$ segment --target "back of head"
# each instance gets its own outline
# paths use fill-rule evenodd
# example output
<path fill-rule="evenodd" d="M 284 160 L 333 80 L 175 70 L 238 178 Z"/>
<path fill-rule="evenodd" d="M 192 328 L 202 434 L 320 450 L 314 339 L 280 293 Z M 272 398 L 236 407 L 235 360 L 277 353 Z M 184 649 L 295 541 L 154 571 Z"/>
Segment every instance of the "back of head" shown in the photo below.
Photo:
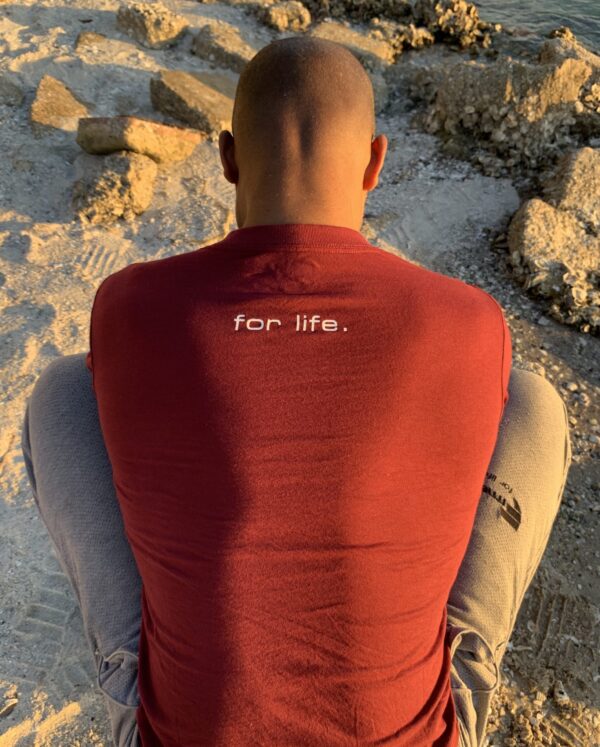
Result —
<path fill-rule="evenodd" d="M 279 39 L 264 47 L 247 63 L 240 76 L 237 87 L 232 120 L 232 132 L 236 145 L 236 156 L 240 162 L 258 168 L 285 158 L 286 167 L 314 168 L 316 161 L 321 165 L 350 153 L 359 142 L 361 150 L 372 141 L 375 131 L 374 96 L 370 78 L 362 65 L 352 52 L 334 42 L 307 36 Z"/>

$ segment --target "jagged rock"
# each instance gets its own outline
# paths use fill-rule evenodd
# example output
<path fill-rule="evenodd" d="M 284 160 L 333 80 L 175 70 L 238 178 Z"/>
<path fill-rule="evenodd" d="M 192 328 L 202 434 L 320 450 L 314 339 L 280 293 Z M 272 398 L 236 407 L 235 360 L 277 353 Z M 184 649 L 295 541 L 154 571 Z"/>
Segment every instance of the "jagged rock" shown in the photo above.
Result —
<path fill-rule="evenodd" d="M 570 36 L 564 36 L 554 37 L 543 42 L 539 50 L 538 57 L 540 63 L 545 64 L 551 63 L 556 64 L 567 58 L 582 60 L 590 65 L 595 72 L 596 75 L 600 75 L 600 56 L 590 51 L 571 34 Z"/>
<path fill-rule="evenodd" d="M 411 16 L 412 8 L 409 0 L 304 0 L 314 19 L 321 20 L 326 17 L 363 22 L 368 21 L 374 17 L 380 17 L 401 20 Z"/>
<path fill-rule="evenodd" d="M 136 40 L 145 47 L 153 49 L 158 49 L 174 45 L 180 38 L 187 28 L 188 24 L 185 18 L 174 13 L 160 2 L 149 3 L 133 2 L 127 5 L 121 5 L 118 10 L 116 22 L 118 28 Z"/>
<path fill-rule="evenodd" d="M 434 43 L 435 39 L 432 33 L 426 27 L 418 27 L 411 23 L 407 24 L 392 20 L 373 18 L 370 24 L 369 35 L 373 38 L 386 41 L 392 48 L 396 56 L 402 53 L 404 49 L 419 49 Z"/>
<path fill-rule="evenodd" d="M 124 150 L 136 152 L 154 159 L 158 164 L 184 160 L 192 153 L 198 143 L 204 139 L 203 134 L 195 130 L 165 124 L 151 120 L 128 116 L 81 118 L 79 124 L 76 141 L 88 153 L 102 155 Z"/>
<path fill-rule="evenodd" d="M 78 51 L 83 48 L 93 47 L 107 41 L 107 37 L 105 35 L 91 31 L 81 31 L 76 38 L 75 46 L 75 50 Z"/>
<path fill-rule="evenodd" d="M 24 96 L 23 92 L 19 86 L 5 75 L 0 78 L 0 105 L 17 106 L 23 103 Z"/>
<path fill-rule="evenodd" d="M 130 220 L 147 209 L 152 199 L 155 179 L 158 171 L 158 166 L 154 160 L 146 156 L 128 151 L 121 151 L 105 156 L 99 156 L 82 153 L 75 158 L 76 181 L 73 188 L 72 203 L 77 217 L 84 222 L 95 224 L 112 222 L 120 218 Z"/>
<path fill-rule="evenodd" d="M 218 21 L 215 25 L 208 24 L 202 27 L 194 37 L 191 49 L 192 53 L 219 66 L 225 67 L 240 73 L 248 61 L 259 51 L 243 40 L 235 27 Z"/>
<path fill-rule="evenodd" d="M 539 62 L 546 64 L 552 63 L 557 64 L 566 59 L 574 59 L 582 61 L 591 67 L 592 73 L 582 88 L 579 97 L 581 104 L 575 111 L 576 126 L 584 141 L 596 136 L 600 136 L 600 56 L 587 49 L 583 44 L 579 43 L 571 33 L 558 36 L 545 41 L 539 49 Z"/>
<path fill-rule="evenodd" d="M 489 65 L 473 61 L 461 62 L 446 68 L 437 88 L 434 100 L 424 120 L 425 129 L 446 138 L 456 139 L 467 155 L 474 143 L 502 157 L 506 166 L 536 169 L 547 160 L 553 160 L 573 141 L 570 129 L 575 123 L 575 113 L 581 89 L 591 74 L 591 67 L 585 61 L 568 58 L 557 64 L 531 64 L 508 59 L 499 60 Z"/>
<path fill-rule="evenodd" d="M 568 153 L 560 160 L 554 173 L 544 184 L 544 196 L 547 202 L 561 210 L 571 212 L 582 224 L 591 226 L 596 233 L 600 234 L 600 150 L 589 147 L 584 148 Z"/>
<path fill-rule="evenodd" d="M 513 271 L 526 290 L 531 290 L 535 294 L 552 300 L 550 314 L 559 321 L 577 326 L 581 331 L 600 335 L 600 238 L 597 231 L 600 214 L 594 196 L 598 196 L 600 152 L 589 147 L 564 156 L 558 164 L 556 172 L 544 185 L 544 194 L 551 204 L 539 198 L 528 199 L 514 215 L 508 230 L 508 243 Z M 586 190 L 593 190 L 586 196 Z M 581 205 L 575 205 L 579 198 Z"/>
<path fill-rule="evenodd" d="M 65 84 L 49 75 L 44 75 L 40 82 L 31 106 L 30 115 L 30 120 L 34 134 L 39 135 L 45 133 L 50 128 L 74 131 L 77 126 L 77 120 L 88 115 L 88 110 L 85 104 L 78 99 L 74 95 Z"/>
<path fill-rule="evenodd" d="M 214 138 L 221 129 L 230 129 L 233 106 L 233 100 L 192 73 L 177 71 L 161 70 L 159 77 L 150 79 L 150 91 L 152 105 L 156 110 L 173 117 L 197 129 L 207 133 Z"/>
<path fill-rule="evenodd" d="M 341 23 L 332 21 L 323 21 L 316 25 L 313 25 L 306 34 L 338 43 L 353 52 L 367 70 L 374 71 L 381 71 L 385 66 L 394 62 L 394 52 L 390 44 L 384 41 L 375 39 L 345 25 Z"/>
<path fill-rule="evenodd" d="M 488 32 L 492 25 L 480 20 L 476 6 L 463 0 L 417 0 L 414 9 L 414 16 L 416 21 L 424 25 L 433 33 L 444 39 L 456 42 L 461 49 L 479 42 L 484 46 L 489 46 L 491 38 Z"/>
<path fill-rule="evenodd" d="M 255 14 L 260 21 L 273 28 L 280 31 L 304 31 L 311 24 L 311 16 L 309 10 L 298 0 L 287 0 L 282 2 L 276 2 L 267 6 L 257 5 Z"/>

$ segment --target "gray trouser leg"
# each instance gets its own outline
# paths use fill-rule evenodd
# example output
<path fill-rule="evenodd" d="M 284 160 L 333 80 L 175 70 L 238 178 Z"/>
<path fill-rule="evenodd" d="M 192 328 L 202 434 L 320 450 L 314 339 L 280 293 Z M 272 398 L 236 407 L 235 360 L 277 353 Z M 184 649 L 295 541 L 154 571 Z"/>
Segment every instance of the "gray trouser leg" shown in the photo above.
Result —
<path fill-rule="evenodd" d="M 500 683 L 500 665 L 526 591 L 534 576 L 548 542 L 563 494 L 572 455 L 566 405 L 552 384 L 538 374 L 513 367 L 509 382 L 509 396 L 484 484 L 470 540 L 447 604 L 452 660 L 451 685 L 460 724 L 462 747 L 480 747 L 484 744 L 487 722 L 492 698 Z"/>
<path fill-rule="evenodd" d="M 137 679 L 137 663 L 141 614 L 141 580 L 125 533 L 112 479 L 112 470 L 100 428 L 96 400 L 91 387 L 91 374 L 85 365 L 85 353 L 60 357 L 46 367 L 36 381 L 26 406 L 21 437 L 25 465 L 35 501 L 48 531 L 62 568 L 70 581 L 81 610 L 85 632 L 97 664 L 97 682 L 105 699 L 115 746 L 120 747 L 136 747 L 138 738 L 135 714 L 138 702 Z"/>

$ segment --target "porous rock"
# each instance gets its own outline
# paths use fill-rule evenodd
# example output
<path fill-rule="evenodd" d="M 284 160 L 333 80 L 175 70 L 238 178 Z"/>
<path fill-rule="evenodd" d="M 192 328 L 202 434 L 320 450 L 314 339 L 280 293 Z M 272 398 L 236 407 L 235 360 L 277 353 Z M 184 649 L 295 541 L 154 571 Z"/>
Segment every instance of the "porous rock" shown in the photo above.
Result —
<path fill-rule="evenodd" d="M 136 40 L 145 47 L 153 49 L 158 49 L 174 45 L 180 38 L 187 28 L 188 24 L 185 18 L 173 12 L 160 2 L 149 3 L 139 2 L 133 2 L 119 7 L 116 22 L 118 28 Z"/>
<path fill-rule="evenodd" d="M 222 22 L 214 24 L 208 24 L 202 27 L 194 37 L 191 48 L 192 53 L 219 66 L 225 67 L 237 72 L 241 72 L 245 65 L 257 52 L 255 48 L 243 40 L 237 28 Z"/>
<path fill-rule="evenodd" d="M 589 147 L 585 147 L 565 154 L 560 160 L 554 173 L 546 181 L 544 185 L 544 196 L 546 201 L 561 210 L 570 212 L 582 223 L 589 226 L 600 235 L 600 150 Z"/>
<path fill-rule="evenodd" d="M 88 116 L 88 110 L 85 104 L 78 99 L 74 95 L 64 83 L 49 75 L 44 75 L 39 84 L 30 111 L 30 120 L 34 134 L 39 135 L 47 132 L 49 128 L 72 131 L 76 130 L 78 118 Z"/>
<path fill-rule="evenodd" d="M 309 10 L 298 0 L 286 0 L 282 2 L 277 2 L 265 6 L 261 5 L 256 5 L 255 14 L 257 18 L 268 26 L 279 31 L 303 31 L 307 29 L 311 22 L 311 16 Z"/>
<path fill-rule="evenodd" d="M 456 138 L 458 143 L 463 142 L 467 154 L 474 142 L 500 156 L 507 167 L 523 166 L 527 169 L 536 169 L 547 161 L 553 161 L 572 141 L 570 128 L 575 124 L 575 115 L 581 90 L 591 73 L 590 66 L 585 61 L 569 58 L 555 64 L 532 64 L 511 59 L 504 59 L 488 64 L 471 61 L 457 63 L 446 68 L 437 87 L 434 99 L 424 120 L 425 129 L 446 138 Z"/>
<path fill-rule="evenodd" d="M 508 243 L 514 275 L 521 281 L 526 290 L 552 301 L 549 312 L 557 320 L 575 326 L 585 333 L 600 334 L 600 237 L 597 230 L 598 211 L 592 195 L 598 195 L 598 165 L 600 161 L 600 152 L 589 147 L 565 155 L 557 164 L 556 173 L 544 184 L 544 195 L 548 202 L 536 197 L 524 202 L 512 218 L 508 233 Z M 583 194 L 588 189 L 593 190 L 587 201 Z M 574 205 L 578 198 L 582 200 L 581 205 Z"/>
<path fill-rule="evenodd" d="M 484 46 L 489 46 L 491 39 L 488 30 L 492 27 L 489 23 L 481 21 L 475 5 L 464 0 L 417 0 L 414 9 L 414 16 L 417 22 L 425 26 L 433 33 L 437 35 L 442 39 L 455 42 L 461 49 L 479 42 Z"/>
<path fill-rule="evenodd" d="M 396 56 L 400 54 L 406 49 L 420 49 L 426 46 L 429 46 L 435 42 L 435 37 L 426 27 L 418 27 L 411 23 L 402 23 L 397 21 L 386 19 L 373 18 L 370 24 L 369 35 L 373 38 L 386 41 L 392 48 Z"/>
<path fill-rule="evenodd" d="M 208 134 L 213 138 L 222 129 L 230 129 L 233 106 L 233 100 L 191 72 L 162 70 L 159 76 L 150 80 L 150 90 L 152 105 L 157 110 Z"/>
<path fill-rule="evenodd" d="M 377 17 L 401 20 L 410 17 L 413 9 L 409 0 L 304 0 L 305 3 L 314 19 L 319 20 L 329 17 L 336 19 L 366 22 L 372 18 Z"/>
<path fill-rule="evenodd" d="M 119 151 L 110 155 L 102 156 L 82 153 L 75 158 L 76 179 L 73 187 L 72 204 L 76 215 L 80 220 L 93 224 L 112 222 L 120 218 L 131 220 L 148 208 L 152 199 L 155 179 L 158 171 L 158 166 L 154 160 L 146 156 L 128 151 Z"/>
<path fill-rule="evenodd" d="M 80 118 L 76 141 L 88 153 L 102 155 L 124 150 L 133 151 L 149 157 L 161 164 L 185 159 L 192 153 L 198 143 L 204 139 L 203 134 L 196 130 L 165 124 L 152 120 L 129 116 Z"/>

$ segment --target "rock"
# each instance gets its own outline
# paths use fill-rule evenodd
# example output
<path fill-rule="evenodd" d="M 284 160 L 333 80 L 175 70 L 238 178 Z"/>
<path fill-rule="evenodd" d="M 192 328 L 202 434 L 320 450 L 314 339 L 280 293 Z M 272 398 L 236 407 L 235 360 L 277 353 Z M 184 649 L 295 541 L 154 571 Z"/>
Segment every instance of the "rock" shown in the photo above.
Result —
<path fill-rule="evenodd" d="M 305 3 L 314 19 L 321 20 L 327 17 L 344 20 L 351 20 L 361 22 L 365 22 L 375 17 L 380 17 L 401 20 L 411 16 L 412 8 L 409 0 L 304 0 Z"/>
<path fill-rule="evenodd" d="M 404 49 L 420 49 L 426 46 L 429 46 L 435 42 L 434 36 L 426 27 L 417 27 L 411 23 L 407 24 L 392 20 L 373 18 L 370 24 L 369 35 L 373 38 L 386 41 L 392 48 L 396 56 L 402 53 Z"/>
<path fill-rule="evenodd" d="M 544 64 L 557 64 L 566 59 L 576 59 L 589 65 L 592 71 L 590 76 L 582 88 L 579 97 L 581 104 L 575 111 L 576 128 L 579 132 L 583 141 L 600 136 L 600 56 L 590 51 L 573 36 L 565 35 L 546 40 L 539 49 L 539 61 Z"/>
<path fill-rule="evenodd" d="M 30 115 L 30 120 L 34 134 L 39 135 L 47 132 L 51 128 L 73 131 L 77 128 L 77 120 L 88 115 L 88 110 L 85 104 L 76 98 L 66 85 L 49 75 L 45 75 L 40 82 L 31 106 Z"/>
<path fill-rule="evenodd" d="M 590 51 L 573 36 L 561 36 L 544 41 L 539 50 L 538 57 L 539 62 L 543 64 L 558 64 L 563 60 L 569 58 L 581 60 L 589 64 L 596 73 L 600 73 L 600 56 Z"/>
<path fill-rule="evenodd" d="M 155 179 L 158 171 L 158 166 L 154 160 L 146 156 L 128 151 L 121 151 L 105 156 L 99 156 L 82 153 L 75 158 L 76 181 L 73 188 L 72 203 L 78 219 L 93 224 L 113 222 L 119 218 L 130 220 L 147 209 L 152 199 Z"/>
<path fill-rule="evenodd" d="M 574 115 L 581 88 L 591 74 L 591 67 L 585 61 L 568 58 L 557 64 L 532 64 L 516 61 L 509 58 L 486 64 L 473 61 L 459 62 L 446 68 L 437 88 L 434 100 L 424 120 L 425 129 L 446 138 L 456 138 L 466 154 L 472 151 L 473 145 L 484 148 L 505 159 L 505 165 L 510 168 L 538 169 L 545 161 L 554 161 L 567 145 L 574 144 L 571 128 L 575 123 Z"/>
<path fill-rule="evenodd" d="M 585 147 L 566 154 L 559 162 L 555 173 L 544 185 L 544 196 L 547 202 L 559 209 L 570 212 L 584 225 L 589 225 L 596 233 L 600 235 L 600 150 L 589 147 Z"/>
<path fill-rule="evenodd" d="M 150 79 L 150 90 L 152 105 L 156 109 L 214 137 L 222 129 L 230 129 L 233 109 L 233 100 L 205 82 L 198 76 L 188 72 L 161 70 L 159 77 Z"/>
<path fill-rule="evenodd" d="M 549 313 L 560 322 L 577 326 L 583 332 L 600 333 L 600 238 L 589 222 L 583 222 L 582 217 L 590 215 L 597 217 L 597 209 L 591 197 L 579 208 L 575 208 L 573 202 L 586 186 L 595 185 L 597 163 L 600 153 L 589 154 L 590 147 L 568 155 L 559 163 L 556 174 L 545 184 L 545 191 L 555 204 L 551 205 L 539 198 L 530 199 L 523 203 L 512 218 L 508 233 L 508 245 L 514 274 L 527 290 L 553 301 Z"/>
<path fill-rule="evenodd" d="M 311 24 L 311 16 L 309 11 L 302 3 L 297 0 L 289 0 L 282 2 L 276 2 L 268 6 L 257 5 L 255 14 L 258 19 L 267 25 L 279 31 L 304 31 Z"/>
<path fill-rule="evenodd" d="M 22 104 L 24 97 L 23 92 L 18 84 L 5 75 L 0 77 L 0 105 L 17 106 Z"/>
<path fill-rule="evenodd" d="M 368 71 L 381 71 L 386 66 L 394 62 L 395 55 L 392 46 L 385 41 L 375 39 L 345 25 L 341 23 L 332 21 L 324 21 L 312 26 L 306 34 L 335 42 L 349 49 L 359 60 Z"/>
<path fill-rule="evenodd" d="M 235 27 L 218 21 L 215 25 L 208 24 L 200 28 L 193 40 L 191 50 L 193 54 L 211 62 L 216 66 L 225 67 L 240 73 L 248 61 L 259 51 L 243 40 Z"/>
<path fill-rule="evenodd" d="M 424 25 L 433 33 L 445 40 L 456 42 L 460 48 L 464 48 L 481 41 L 486 46 L 489 42 L 484 40 L 490 36 L 485 32 L 490 28 L 490 24 L 480 21 L 476 6 L 463 0 L 417 0 L 414 9 L 414 16 L 416 21 Z"/>
<path fill-rule="evenodd" d="M 118 8 L 116 23 L 118 28 L 136 40 L 145 47 L 153 49 L 158 49 L 174 45 L 180 38 L 187 28 L 188 24 L 185 18 L 174 13 L 160 2 L 149 3 L 133 2 L 127 5 L 122 5 Z"/>
<path fill-rule="evenodd" d="M 156 121 L 129 116 L 80 118 L 76 141 L 87 152 L 93 154 L 107 154 L 122 150 L 133 151 L 149 157 L 160 163 L 183 160 L 191 154 L 198 143 L 204 139 L 203 135 L 198 131 L 165 124 Z"/>
<path fill-rule="evenodd" d="M 91 31 L 81 31 L 76 38 L 75 49 L 77 51 L 84 48 L 94 47 L 107 41 L 107 37 L 105 35 Z"/>

